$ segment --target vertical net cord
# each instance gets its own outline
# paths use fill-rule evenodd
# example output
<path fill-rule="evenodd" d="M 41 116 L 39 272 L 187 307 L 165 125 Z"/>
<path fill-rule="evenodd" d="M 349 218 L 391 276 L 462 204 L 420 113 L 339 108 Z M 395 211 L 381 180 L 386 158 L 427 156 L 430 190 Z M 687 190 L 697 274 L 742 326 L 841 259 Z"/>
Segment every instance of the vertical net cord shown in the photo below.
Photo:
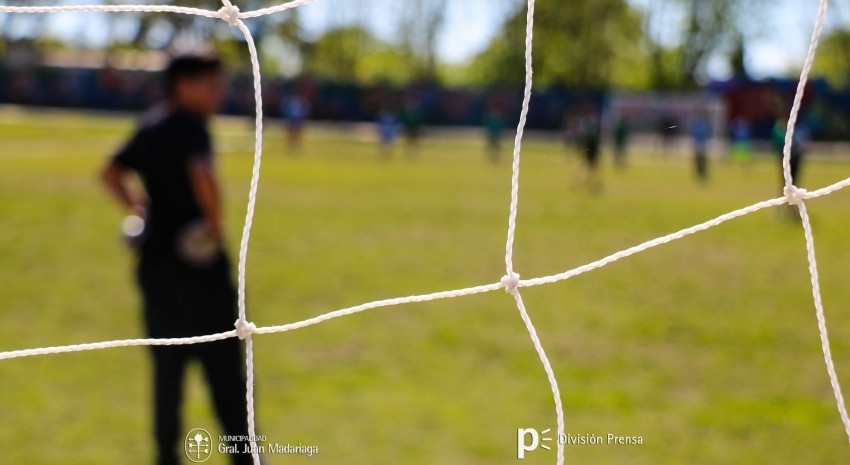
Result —
<path fill-rule="evenodd" d="M 535 0 L 528 0 L 526 37 L 525 46 L 525 78 L 523 99 L 514 144 L 512 164 L 511 193 L 505 259 L 507 276 L 514 276 L 513 261 L 513 251 L 516 228 L 516 223 L 518 207 L 519 180 L 521 151 L 523 138 L 532 91 L 533 77 L 532 57 L 533 45 L 534 10 Z"/>
<path fill-rule="evenodd" d="M 238 269 L 238 319 L 236 323 L 237 329 L 244 328 L 248 329 L 239 337 L 245 340 L 246 379 L 246 404 L 248 433 L 252 458 L 254 465 L 261 465 L 256 440 L 256 433 L 254 399 L 254 381 L 253 340 L 252 333 L 255 328 L 246 318 L 246 267 L 249 243 L 256 203 L 262 157 L 263 127 L 263 112 L 261 78 L 258 54 L 254 40 L 250 31 L 243 21 L 239 17 L 239 10 L 231 4 L 230 0 L 221 0 L 224 6 L 222 16 L 232 25 L 238 27 L 246 41 L 250 55 L 253 77 L 255 104 L 255 141 L 253 167 L 245 219 L 240 246 Z M 226 18 L 224 10 L 228 11 L 230 16 Z"/>
<path fill-rule="evenodd" d="M 787 124 L 787 128 L 784 142 L 782 163 L 784 180 L 786 190 L 793 187 L 793 181 L 791 177 L 790 166 L 790 160 L 796 123 L 798 118 L 805 90 L 819 43 L 820 36 L 822 31 L 828 0 L 820 0 L 817 17 L 802 71 L 798 84 Z"/>
<path fill-rule="evenodd" d="M 535 0 L 528 0 L 527 5 L 525 50 L 525 80 L 522 104 L 514 145 L 511 181 L 511 194 L 505 257 L 506 275 L 502 280 L 507 292 L 513 296 L 518 310 L 547 376 L 555 403 L 558 438 L 564 434 L 564 415 L 559 387 L 552 367 L 540 340 L 535 327 L 528 313 L 518 288 L 519 276 L 514 270 L 513 263 L 513 251 L 515 239 L 518 204 L 520 164 L 522 143 L 531 97 L 533 81 L 533 41 Z M 562 465 L 564 461 L 564 444 L 558 439 L 557 445 L 557 465 Z"/>
<path fill-rule="evenodd" d="M 805 238 L 808 266 L 811 282 L 812 292 L 823 356 L 837 408 L 847 436 L 850 443 L 850 420 L 832 357 L 828 333 L 820 288 L 814 240 L 810 219 L 805 203 L 806 191 L 797 187 L 791 173 L 791 156 L 794 149 L 794 134 L 805 90 L 817 50 L 824 23 L 825 15 L 828 5 L 828 0 L 820 0 L 815 24 L 807 54 L 798 84 L 787 125 L 782 157 L 782 167 L 784 182 L 784 192 L 789 204 L 797 206 L 799 211 Z"/>

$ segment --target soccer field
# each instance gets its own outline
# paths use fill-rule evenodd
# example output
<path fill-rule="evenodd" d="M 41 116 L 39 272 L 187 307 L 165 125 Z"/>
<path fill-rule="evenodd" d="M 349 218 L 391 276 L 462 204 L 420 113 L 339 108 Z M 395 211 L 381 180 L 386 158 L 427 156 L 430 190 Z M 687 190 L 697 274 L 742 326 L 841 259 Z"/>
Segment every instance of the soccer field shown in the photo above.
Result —
<path fill-rule="evenodd" d="M 619 464 L 842 463 L 850 453 L 821 356 L 800 224 L 786 218 L 784 209 L 768 209 L 560 283 L 522 290 L 561 386 L 568 435 L 641 436 L 643 445 L 566 445 L 566 460 L 572 464 Z M 317 456 L 269 455 L 269 464 L 516 464 L 517 428 L 555 428 L 551 390 L 511 297 L 501 291 L 471 297 L 372 310 L 293 332 L 255 336 L 258 432 L 271 442 L 319 446 Z M 510 180 L 507 146 L 500 165 L 486 163 L 483 142 L 457 139 L 426 140 L 414 160 L 400 146 L 392 160 L 380 160 L 377 146 L 329 132 L 310 133 L 299 157 L 285 156 L 280 128 L 269 127 L 248 265 L 248 314 L 258 326 L 292 322 L 367 301 L 497 282 L 503 274 Z M 132 127 L 130 118 L 80 114 L 3 112 L 0 125 L 0 351 L 143 336 L 130 256 L 118 237 L 121 214 L 97 182 L 96 170 Z M 715 161 L 709 185 L 697 185 L 685 160 L 641 156 L 623 173 L 606 168 L 604 192 L 596 196 L 574 185 L 576 162 L 554 143 L 528 141 L 523 152 L 515 268 L 525 279 L 563 271 L 644 241 L 778 195 L 779 172 L 774 159 L 758 160 L 746 168 Z M 116 349 L 0 361 L 0 464 L 153 464 L 149 414 L 149 369 L 146 347 Z M 850 388 L 850 288 L 846 282 L 850 255 L 850 191 L 809 201 L 834 357 L 843 387 Z M 244 214 L 251 167 L 252 130 L 248 119 L 216 123 L 219 166 L 226 187 L 228 240 L 234 260 Z M 204 428 L 219 435 L 199 369 L 192 367 L 184 429 Z M 802 187 L 817 188 L 850 175 L 850 162 L 819 162 L 804 166 Z M 555 451 L 537 450 L 518 463 L 554 464 Z M 208 464 L 228 463 L 215 454 Z"/>

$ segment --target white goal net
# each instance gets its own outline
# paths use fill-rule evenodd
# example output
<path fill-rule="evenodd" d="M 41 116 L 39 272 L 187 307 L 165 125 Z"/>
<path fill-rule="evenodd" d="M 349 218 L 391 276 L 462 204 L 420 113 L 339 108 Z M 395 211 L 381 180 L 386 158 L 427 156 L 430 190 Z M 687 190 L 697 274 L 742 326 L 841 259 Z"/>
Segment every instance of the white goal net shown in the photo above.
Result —
<path fill-rule="evenodd" d="M 381 307 L 459 297 L 505 289 L 514 300 L 542 364 L 552 390 L 559 435 L 564 435 L 564 416 L 558 384 L 551 365 L 522 299 L 520 289 L 563 281 L 657 246 L 668 243 L 763 209 L 789 204 L 797 208 L 801 217 L 806 246 L 814 305 L 825 363 L 840 417 L 850 441 L 850 423 L 832 359 L 820 290 L 813 234 L 805 201 L 831 194 L 850 185 L 850 178 L 816 190 L 808 191 L 797 187 L 793 184 L 790 172 L 791 145 L 804 91 L 816 52 L 829 0 L 820 0 L 814 29 L 789 117 L 784 149 L 783 168 L 785 183 L 783 196 L 763 201 L 719 216 L 710 220 L 620 251 L 595 261 L 558 274 L 522 280 L 513 267 L 513 250 L 519 201 L 521 145 L 532 89 L 532 58 L 535 0 L 527 0 L 527 22 L 525 46 L 525 84 L 523 101 L 514 145 L 504 275 L 500 281 L 472 287 L 375 301 L 333 311 L 304 320 L 275 326 L 258 327 L 248 320 L 245 303 L 245 283 L 247 256 L 261 169 L 263 122 L 260 66 L 254 40 L 245 22 L 257 17 L 283 12 L 319 0 L 296 0 L 276 6 L 243 12 L 229 0 L 222 0 L 223 6 L 217 11 L 171 5 L 85 5 L 63 6 L 0 6 L 0 12 L 20 14 L 49 14 L 86 11 L 103 12 L 154 12 L 193 15 L 222 20 L 241 31 L 247 44 L 252 66 L 256 113 L 254 161 L 246 215 L 240 245 L 238 267 L 238 319 L 233 330 L 196 337 L 169 339 L 128 339 L 0 352 L 0 360 L 33 356 L 130 346 L 174 345 L 196 344 L 237 337 L 246 341 L 247 399 L 248 425 L 254 464 L 261 465 L 255 442 L 253 339 L 254 335 L 286 332 L 321 323 L 325 321 Z M 557 449 L 557 465 L 564 463 L 564 445 L 560 440 Z"/>

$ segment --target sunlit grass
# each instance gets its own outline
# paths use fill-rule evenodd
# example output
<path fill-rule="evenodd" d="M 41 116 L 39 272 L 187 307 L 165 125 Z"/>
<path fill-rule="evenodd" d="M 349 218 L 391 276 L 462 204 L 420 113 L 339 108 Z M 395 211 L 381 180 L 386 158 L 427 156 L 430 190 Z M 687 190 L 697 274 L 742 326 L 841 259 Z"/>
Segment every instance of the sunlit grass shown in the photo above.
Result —
<path fill-rule="evenodd" d="M 752 215 L 565 282 L 522 291 L 561 384 L 568 433 L 641 435 L 643 446 L 568 446 L 568 463 L 617 464 L 840 463 L 850 453 L 833 401 L 820 352 L 800 227 L 778 208 Z M 257 336 L 256 353 L 259 428 L 272 442 L 319 445 L 317 457 L 271 456 L 271 463 L 367 464 L 515 464 L 517 427 L 554 427 L 554 408 L 548 384 L 511 298 L 501 292 L 460 299 L 380 309 L 286 334 Z M 415 158 L 399 147 L 392 161 L 380 161 L 377 146 L 329 132 L 312 133 L 298 157 L 285 156 L 280 131 L 270 128 L 248 265 L 249 315 L 259 325 L 287 323 L 370 300 L 497 282 L 504 272 L 504 243 L 509 195 L 509 164 L 490 165 L 478 140 L 426 140 Z M 142 336 L 131 258 L 117 237 L 121 214 L 96 183 L 95 171 L 132 125 L 127 118 L 43 114 L 0 117 L 0 350 Z M 694 184 L 689 165 L 679 159 L 638 158 L 627 172 L 606 171 L 604 192 L 593 196 L 575 185 L 574 165 L 557 145 L 531 141 L 524 150 L 515 267 L 526 278 L 564 271 L 618 250 L 778 194 L 779 175 L 774 160 L 760 160 L 745 168 L 715 162 L 710 185 Z M 144 347 L 0 361 L 0 462 L 19 464 L 148 464 L 153 460 L 149 428 L 149 368 Z M 850 257 L 848 192 L 810 201 L 830 332 L 840 378 L 850 387 L 850 288 L 845 284 Z M 235 246 L 241 230 L 251 165 L 250 124 L 242 121 L 217 124 L 220 165 L 226 187 L 229 242 Z M 198 371 L 192 371 L 184 426 L 217 430 Z M 850 163 L 807 164 L 803 185 L 813 189 L 850 175 Z M 534 452 L 524 463 L 554 463 L 554 452 Z M 218 456 L 208 463 L 228 463 Z"/>

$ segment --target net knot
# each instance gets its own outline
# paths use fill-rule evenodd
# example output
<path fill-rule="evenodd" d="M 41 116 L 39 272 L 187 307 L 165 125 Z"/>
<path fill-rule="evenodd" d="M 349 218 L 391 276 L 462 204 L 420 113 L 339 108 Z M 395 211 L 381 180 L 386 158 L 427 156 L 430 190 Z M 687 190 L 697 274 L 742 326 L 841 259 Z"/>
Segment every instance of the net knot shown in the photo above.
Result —
<path fill-rule="evenodd" d="M 238 319 L 234 324 L 236 332 L 237 337 L 242 340 L 243 340 L 252 334 L 256 332 L 257 329 L 255 324 L 242 319 Z"/>
<path fill-rule="evenodd" d="M 509 274 L 507 274 L 501 278 L 501 283 L 505 288 L 506 292 L 513 294 L 517 290 L 519 283 L 520 279 L 520 275 L 516 273 L 512 272 Z"/>
<path fill-rule="evenodd" d="M 225 5 L 218 10 L 218 14 L 219 18 L 228 23 L 232 27 L 236 27 L 238 24 L 240 16 L 240 11 L 238 7 L 227 2 Z"/>
<path fill-rule="evenodd" d="M 807 198 L 807 190 L 799 188 L 793 185 L 789 185 L 784 188 L 784 194 L 789 205 L 799 205 L 803 200 Z"/>

